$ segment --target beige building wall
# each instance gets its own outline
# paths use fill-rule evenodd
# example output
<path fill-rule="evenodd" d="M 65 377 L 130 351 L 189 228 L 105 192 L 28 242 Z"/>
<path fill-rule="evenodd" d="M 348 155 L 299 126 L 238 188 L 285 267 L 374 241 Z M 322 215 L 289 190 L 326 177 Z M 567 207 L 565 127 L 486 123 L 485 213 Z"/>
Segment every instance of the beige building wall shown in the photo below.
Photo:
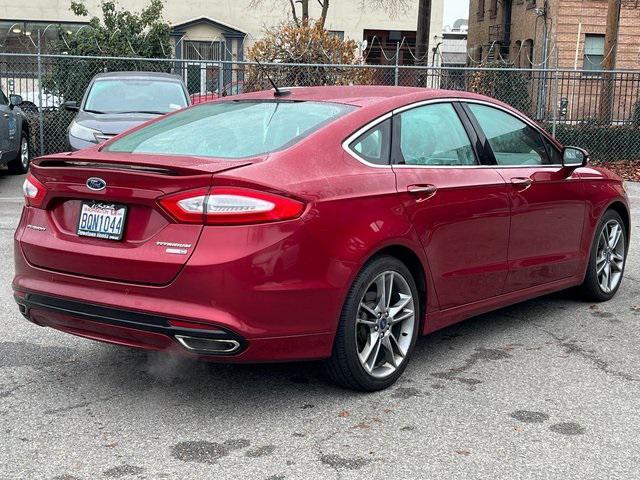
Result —
<path fill-rule="evenodd" d="M 246 33 L 248 42 L 261 36 L 264 27 L 276 25 L 290 18 L 290 6 L 286 0 L 265 0 L 258 8 L 249 8 L 250 0 L 166 0 L 164 13 L 165 19 L 173 25 L 180 24 L 205 16 Z M 409 4 L 405 11 L 389 12 L 382 8 L 375 8 L 359 0 L 332 0 L 326 24 L 327 29 L 345 32 L 345 38 L 362 41 L 364 29 L 399 30 L 416 30 L 418 0 L 409 0 Z M 0 8 L 0 19 L 14 20 L 71 21 L 84 20 L 75 16 L 69 9 L 70 0 L 2 0 Z M 432 36 L 432 48 L 436 43 L 433 38 L 436 34 L 441 38 L 443 19 L 444 0 L 434 0 L 432 6 L 431 28 Z M 142 0 L 121 0 L 119 4 L 136 12 L 148 3 Z M 100 15 L 99 1 L 87 0 L 86 4 L 91 14 Z M 190 39 L 201 38 L 211 40 L 205 31 L 191 31 L 187 32 Z M 316 18 L 320 12 L 317 2 L 310 2 L 311 16 Z"/>

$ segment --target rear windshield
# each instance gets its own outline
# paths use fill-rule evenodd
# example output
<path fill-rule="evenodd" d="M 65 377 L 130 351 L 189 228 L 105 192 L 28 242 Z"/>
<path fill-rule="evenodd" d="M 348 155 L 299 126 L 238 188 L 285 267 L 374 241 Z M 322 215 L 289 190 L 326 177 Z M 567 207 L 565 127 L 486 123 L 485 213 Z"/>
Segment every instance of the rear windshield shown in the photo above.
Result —
<path fill-rule="evenodd" d="M 129 79 L 101 79 L 95 81 L 89 92 L 83 109 L 90 112 L 115 114 L 142 113 L 163 114 L 187 106 L 187 98 L 180 82 L 161 80 Z"/>
<path fill-rule="evenodd" d="M 106 151 L 151 154 L 184 155 L 234 159 L 260 155 L 289 147 L 314 131 L 355 108 L 347 105 L 329 103 L 278 101 L 233 101 L 231 102 L 215 102 L 199 105 L 174 114 L 123 137 L 108 145 Z"/>

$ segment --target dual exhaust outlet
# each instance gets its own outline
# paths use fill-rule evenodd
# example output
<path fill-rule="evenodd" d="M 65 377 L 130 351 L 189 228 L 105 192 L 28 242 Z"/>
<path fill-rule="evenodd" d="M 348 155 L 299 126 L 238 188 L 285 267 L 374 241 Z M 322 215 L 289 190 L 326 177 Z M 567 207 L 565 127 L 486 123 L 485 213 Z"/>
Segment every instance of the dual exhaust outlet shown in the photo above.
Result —
<path fill-rule="evenodd" d="M 193 353 L 202 354 L 218 355 L 223 354 L 225 355 L 233 353 L 240 348 L 240 344 L 238 341 L 229 339 L 214 339 L 181 335 L 175 335 L 175 339 L 188 351 Z"/>

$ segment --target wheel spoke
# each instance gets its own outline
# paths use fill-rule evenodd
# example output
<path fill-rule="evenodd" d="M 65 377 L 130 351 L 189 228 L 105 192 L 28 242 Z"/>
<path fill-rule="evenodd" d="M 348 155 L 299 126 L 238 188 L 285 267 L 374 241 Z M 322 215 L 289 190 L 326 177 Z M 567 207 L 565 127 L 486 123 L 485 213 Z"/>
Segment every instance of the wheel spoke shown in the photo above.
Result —
<path fill-rule="evenodd" d="M 394 325 L 410 318 L 414 316 L 414 312 L 413 310 L 409 310 L 395 317 L 390 319 L 391 326 L 392 325 Z"/>
<path fill-rule="evenodd" d="M 398 364 L 396 360 L 389 336 L 385 336 L 382 340 L 382 345 L 384 348 L 385 361 L 391 365 L 395 368 L 397 368 Z"/>
<path fill-rule="evenodd" d="M 616 259 L 614 259 L 611 263 L 611 269 L 617 272 L 621 272 L 623 268 L 623 262 L 621 261 L 616 261 Z"/>
<path fill-rule="evenodd" d="M 602 286 L 607 293 L 610 289 L 610 275 L 611 271 L 610 264 L 606 262 L 603 272 L 603 280 L 604 284 Z"/>
<path fill-rule="evenodd" d="M 385 274 L 378 276 L 375 281 L 377 290 L 377 298 L 378 302 L 376 308 L 379 312 L 385 309 L 386 303 L 386 289 Z"/>
<path fill-rule="evenodd" d="M 369 355 L 369 356 L 365 362 L 365 365 L 368 369 L 371 372 L 375 366 L 377 358 L 378 358 L 382 344 L 380 336 L 376 336 L 376 340 L 374 346 L 372 350 L 373 353 Z"/>
<path fill-rule="evenodd" d="M 370 308 L 364 301 L 360 303 L 360 308 L 364 309 L 364 310 L 375 318 L 377 317 L 377 313 L 374 309 Z"/>
<path fill-rule="evenodd" d="M 396 304 L 390 307 L 389 312 L 390 317 L 392 318 L 394 317 L 405 308 L 405 306 L 409 304 L 412 300 L 412 295 L 399 294 L 400 299 Z"/>
<path fill-rule="evenodd" d="M 368 367 L 369 365 L 369 360 L 376 348 L 379 352 L 380 336 L 372 331 L 369 336 L 368 342 L 364 348 L 359 354 L 360 359 L 362 364 Z M 371 368 L 368 369 L 371 371 Z"/>
<path fill-rule="evenodd" d="M 395 348 L 398 352 L 401 357 L 404 357 L 406 354 L 406 350 L 401 347 L 398 341 L 393 333 L 391 332 L 389 336 L 390 340 L 390 342 Z"/>
<path fill-rule="evenodd" d="M 620 239 L 621 233 L 621 229 L 618 223 L 615 223 L 611 228 L 608 238 L 608 244 L 611 249 L 615 248 L 617 244 Z"/>
<path fill-rule="evenodd" d="M 357 323 L 360 324 L 366 325 L 372 327 L 376 326 L 377 324 L 377 322 L 372 320 L 364 319 L 360 317 L 357 318 Z"/>
<path fill-rule="evenodd" d="M 386 293 L 385 306 L 385 310 L 389 310 L 393 292 L 393 285 L 395 274 L 394 272 L 390 272 L 387 276 L 389 280 L 385 279 L 385 283 L 387 283 Z"/>

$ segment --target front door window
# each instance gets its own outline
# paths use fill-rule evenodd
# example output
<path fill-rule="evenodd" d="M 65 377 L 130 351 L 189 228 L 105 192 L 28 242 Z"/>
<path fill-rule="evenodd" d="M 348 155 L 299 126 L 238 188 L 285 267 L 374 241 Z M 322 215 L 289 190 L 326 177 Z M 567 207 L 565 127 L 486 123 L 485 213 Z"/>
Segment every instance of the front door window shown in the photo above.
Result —
<path fill-rule="evenodd" d="M 468 104 L 469 108 L 477 120 L 485 135 L 493 151 L 497 164 L 501 166 L 531 166 L 551 164 L 541 134 L 536 130 L 514 116 L 499 109 L 479 104 Z"/>

